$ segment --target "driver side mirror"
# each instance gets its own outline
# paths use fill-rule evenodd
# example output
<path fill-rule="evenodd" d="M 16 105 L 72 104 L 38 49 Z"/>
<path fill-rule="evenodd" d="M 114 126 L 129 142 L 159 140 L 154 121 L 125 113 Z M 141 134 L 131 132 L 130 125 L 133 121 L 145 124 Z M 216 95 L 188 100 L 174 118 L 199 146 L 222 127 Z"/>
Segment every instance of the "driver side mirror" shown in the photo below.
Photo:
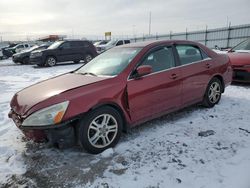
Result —
<path fill-rule="evenodd" d="M 136 69 L 136 71 L 137 73 L 135 77 L 138 77 L 136 78 L 141 77 L 147 75 L 151 73 L 152 73 L 152 66 L 148 65 L 142 65 L 140 66 Z"/>

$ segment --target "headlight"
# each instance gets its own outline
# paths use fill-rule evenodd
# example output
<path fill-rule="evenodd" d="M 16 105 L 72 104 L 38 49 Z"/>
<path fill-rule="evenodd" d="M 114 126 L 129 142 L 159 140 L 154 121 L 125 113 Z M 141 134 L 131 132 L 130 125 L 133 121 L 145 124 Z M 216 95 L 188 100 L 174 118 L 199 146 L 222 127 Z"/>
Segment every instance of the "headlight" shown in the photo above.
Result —
<path fill-rule="evenodd" d="M 38 111 L 33 114 L 32 114 L 23 121 L 22 126 L 43 126 L 55 124 L 60 123 L 65 113 L 69 103 L 69 101 L 67 101 L 54 105 L 51 106 Z"/>

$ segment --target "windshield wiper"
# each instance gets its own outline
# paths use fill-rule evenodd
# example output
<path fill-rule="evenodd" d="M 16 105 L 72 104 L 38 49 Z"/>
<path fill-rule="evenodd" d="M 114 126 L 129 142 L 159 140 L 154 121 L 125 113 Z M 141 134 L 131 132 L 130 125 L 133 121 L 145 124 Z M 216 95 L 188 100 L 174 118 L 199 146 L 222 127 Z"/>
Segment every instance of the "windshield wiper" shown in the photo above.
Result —
<path fill-rule="evenodd" d="M 97 78 L 97 75 L 93 73 L 89 72 L 83 72 L 85 73 L 77 72 L 76 71 L 77 74 L 86 75 L 96 76 Z"/>

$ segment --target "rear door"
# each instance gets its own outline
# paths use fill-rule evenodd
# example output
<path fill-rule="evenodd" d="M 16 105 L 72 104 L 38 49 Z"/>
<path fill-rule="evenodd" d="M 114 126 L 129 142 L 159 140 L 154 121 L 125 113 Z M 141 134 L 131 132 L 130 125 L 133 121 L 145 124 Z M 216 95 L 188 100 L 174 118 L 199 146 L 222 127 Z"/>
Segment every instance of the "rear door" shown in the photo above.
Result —
<path fill-rule="evenodd" d="M 144 57 L 139 65 L 148 65 L 152 66 L 153 72 L 150 74 L 142 77 L 138 79 L 133 78 L 133 73 L 128 80 L 127 87 L 128 99 L 131 117 L 133 122 L 139 121 L 145 118 L 149 118 L 165 112 L 170 111 L 176 109 L 180 106 L 180 96 L 181 90 L 180 72 L 178 67 L 176 67 L 175 60 L 171 46 L 165 46 L 153 50 L 147 53 Z"/>
<path fill-rule="evenodd" d="M 211 69 L 213 65 L 212 66 L 211 60 L 198 46 L 186 44 L 178 44 L 174 46 L 176 47 L 176 49 L 179 59 L 180 68 L 182 79 L 181 77 L 182 83 L 182 105 L 185 106 L 198 102 L 200 102 L 203 98 L 207 85 L 211 77 Z"/>

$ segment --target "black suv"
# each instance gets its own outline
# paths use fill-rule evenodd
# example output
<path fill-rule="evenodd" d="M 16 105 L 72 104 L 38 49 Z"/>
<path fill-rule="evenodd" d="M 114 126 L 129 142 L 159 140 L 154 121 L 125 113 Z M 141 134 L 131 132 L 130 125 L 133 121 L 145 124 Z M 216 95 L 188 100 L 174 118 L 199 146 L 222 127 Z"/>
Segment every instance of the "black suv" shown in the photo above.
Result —
<path fill-rule="evenodd" d="M 96 49 L 91 42 L 84 40 L 86 41 L 80 40 L 69 40 L 65 41 L 58 41 L 49 46 L 47 49 L 38 51 L 32 52 L 30 56 L 30 63 L 35 64 L 39 66 L 53 66 L 57 64 L 55 63 L 69 61 L 73 61 L 76 63 L 80 62 L 80 60 L 84 60 L 85 63 L 89 62 L 89 61 L 97 55 Z"/>

